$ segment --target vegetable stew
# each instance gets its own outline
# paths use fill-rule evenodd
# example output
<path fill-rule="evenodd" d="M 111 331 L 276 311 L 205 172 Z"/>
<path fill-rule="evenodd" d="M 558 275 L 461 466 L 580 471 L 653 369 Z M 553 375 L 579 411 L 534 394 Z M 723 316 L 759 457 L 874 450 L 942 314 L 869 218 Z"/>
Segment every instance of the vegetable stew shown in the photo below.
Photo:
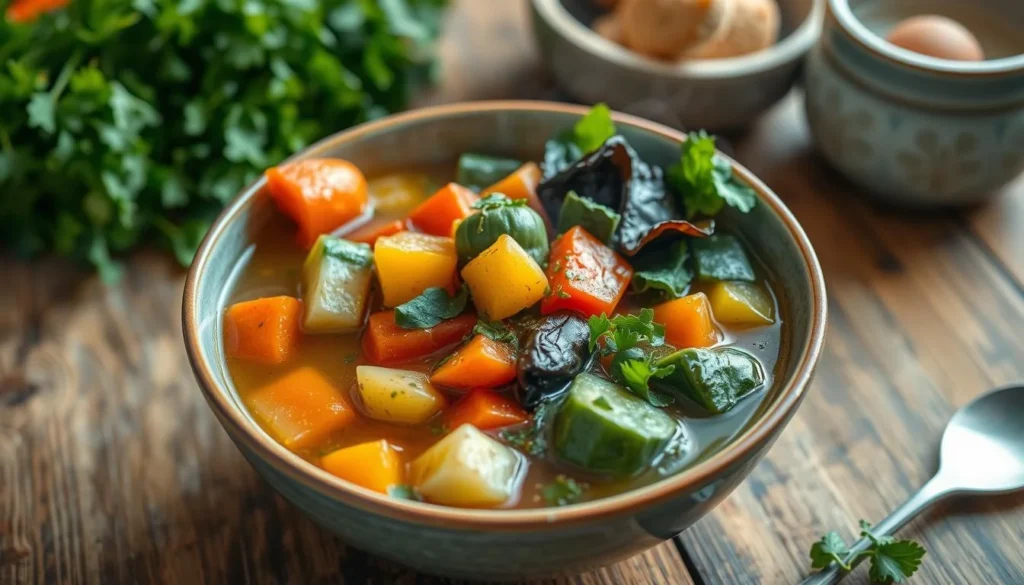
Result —
<path fill-rule="evenodd" d="M 280 211 L 258 232 L 253 250 L 241 261 L 223 318 L 224 348 L 231 377 L 252 416 L 277 442 L 338 477 L 391 496 L 453 506 L 499 508 L 558 506 L 614 495 L 670 476 L 720 449 L 754 419 L 770 390 L 780 353 L 784 312 L 756 250 L 715 216 L 727 206 L 746 213 L 757 203 L 754 192 L 734 178 L 729 164 L 715 155 L 713 137 L 691 133 L 676 164 L 664 169 L 645 163 L 617 131 L 606 108 L 599 106 L 550 141 L 535 163 L 468 152 L 449 166 L 407 169 L 367 179 L 351 162 L 332 160 L 294 162 L 268 171 L 268 193 Z"/>

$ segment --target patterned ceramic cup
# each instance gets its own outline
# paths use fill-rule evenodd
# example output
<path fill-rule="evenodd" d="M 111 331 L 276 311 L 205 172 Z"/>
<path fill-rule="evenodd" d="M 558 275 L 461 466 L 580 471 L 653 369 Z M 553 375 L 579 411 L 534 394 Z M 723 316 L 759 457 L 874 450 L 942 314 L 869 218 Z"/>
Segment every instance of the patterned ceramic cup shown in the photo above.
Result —
<path fill-rule="evenodd" d="M 981 200 L 1024 171 L 1024 54 L 976 62 L 957 62 L 922 56 L 890 44 L 865 26 L 864 9 L 873 3 L 850 0 L 829 0 L 823 33 L 806 64 L 806 107 L 813 137 L 822 155 L 844 174 L 884 200 L 901 205 L 925 206 L 970 204 Z M 999 16 L 1015 22 L 1016 31 L 1024 30 L 1024 2 L 989 0 L 974 8 L 1000 9 Z"/>

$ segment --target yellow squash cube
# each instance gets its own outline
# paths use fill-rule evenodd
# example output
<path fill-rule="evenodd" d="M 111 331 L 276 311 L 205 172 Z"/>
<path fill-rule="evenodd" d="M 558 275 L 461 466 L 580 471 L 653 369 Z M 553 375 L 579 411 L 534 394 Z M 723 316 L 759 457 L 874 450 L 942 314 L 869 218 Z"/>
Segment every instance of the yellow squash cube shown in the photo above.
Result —
<path fill-rule="evenodd" d="M 403 231 L 391 236 L 380 237 L 376 242 L 374 250 L 374 259 L 383 294 L 384 306 L 395 307 L 414 298 L 430 287 L 449 287 L 452 283 L 457 269 L 457 256 L 452 239 L 407 231 Z"/>
<path fill-rule="evenodd" d="M 412 462 L 409 467 L 410 482 L 428 502 L 445 505 L 468 507 L 494 507 L 502 505 L 517 496 L 523 477 L 521 456 L 513 449 L 492 438 L 469 424 L 464 424 L 436 443 Z"/>
<path fill-rule="evenodd" d="M 366 365 L 360 365 L 356 369 L 358 395 L 365 414 L 372 419 L 396 424 L 413 425 L 425 422 L 443 409 L 446 404 L 445 398 L 430 382 L 426 373 Z"/>
<path fill-rule="evenodd" d="M 715 319 L 721 323 L 726 324 L 746 326 L 753 326 L 766 325 L 774 323 L 774 305 L 771 298 L 758 285 L 745 282 L 719 282 L 710 290 L 709 299 Z"/>
<path fill-rule="evenodd" d="M 541 300 L 548 290 L 548 280 L 543 270 L 531 256 L 510 236 L 503 234 L 489 247 L 468 263 L 462 270 L 462 278 L 469 287 L 475 306 L 488 320 L 500 320 L 511 316 Z"/>

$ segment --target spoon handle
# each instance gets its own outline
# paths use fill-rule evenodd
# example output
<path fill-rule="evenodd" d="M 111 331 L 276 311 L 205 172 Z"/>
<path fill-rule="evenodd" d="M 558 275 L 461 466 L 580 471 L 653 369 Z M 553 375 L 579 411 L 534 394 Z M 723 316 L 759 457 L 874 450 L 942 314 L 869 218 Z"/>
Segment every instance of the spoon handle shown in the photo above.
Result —
<path fill-rule="evenodd" d="M 934 503 L 953 492 L 946 481 L 938 475 L 930 480 L 903 504 L 870 530 L 877 536 L 890 536 L 907 523 L 920 512 Z M 833 562 L 825 568 L 801 581 L 799 585 L 832 585 L 838 582 L 848 574 L 837 564 Z M 850 559 L 871 546 L 871 541 L 866 538 L 862 538 L 850 547 L 851 554 L 847 558 L 848 564 Z M 852 566 L 858 564 L 864 557 L 860 557 Z"/>

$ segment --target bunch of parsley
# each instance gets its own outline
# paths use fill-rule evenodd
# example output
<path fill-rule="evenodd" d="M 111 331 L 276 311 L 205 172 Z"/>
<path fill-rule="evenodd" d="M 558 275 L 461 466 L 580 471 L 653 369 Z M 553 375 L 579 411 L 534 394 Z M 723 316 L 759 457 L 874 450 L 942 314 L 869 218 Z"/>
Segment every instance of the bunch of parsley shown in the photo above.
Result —
<path fill-rule="evenodd" d="M 0 224 L 0 245 L 29 256 L 50 252 L 89 261 L 108 278 L 118 275 L 113 256 L 149 240 L 167 243 L 181 262 L 187 265 L 216 210 L 264 169 L 329 133 L 403 108 L 414 85 L 427 79 L 444 0 L 71 0 L 67 7 L 23 25 L 0 18 Z M 0 0 L 0 15 L 8 3 Z"/>

